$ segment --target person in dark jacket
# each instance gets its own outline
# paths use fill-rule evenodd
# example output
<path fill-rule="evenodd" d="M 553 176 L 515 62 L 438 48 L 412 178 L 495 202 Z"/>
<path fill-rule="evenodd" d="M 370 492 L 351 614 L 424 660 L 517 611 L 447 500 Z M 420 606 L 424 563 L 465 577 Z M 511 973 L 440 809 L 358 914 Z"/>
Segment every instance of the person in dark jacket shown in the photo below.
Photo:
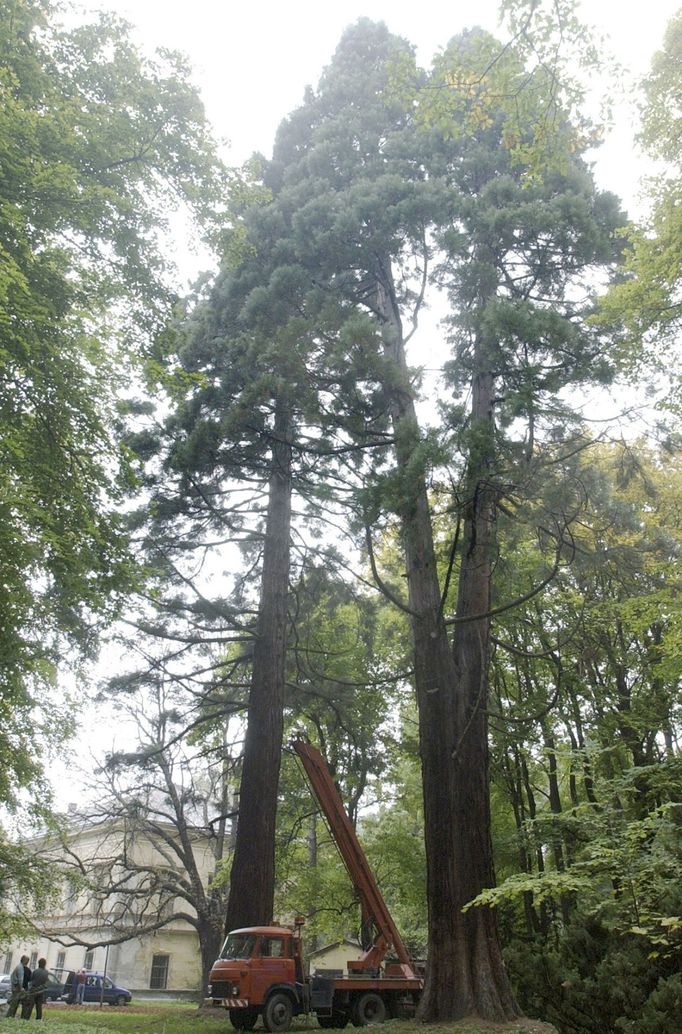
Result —
<path fill-rule="evenodd" d="M 38 960 L 38 965 L 31 975 L 30 982 L 23 1000 L 21 1018 L 24 1019 L 30 1019 L 35 1004 L 36 1011 L 36 1019 L 41 1021 L 45 989 L 49 979 L 49 975 L 46 966 L 46 959 L 42 958 Z"/>

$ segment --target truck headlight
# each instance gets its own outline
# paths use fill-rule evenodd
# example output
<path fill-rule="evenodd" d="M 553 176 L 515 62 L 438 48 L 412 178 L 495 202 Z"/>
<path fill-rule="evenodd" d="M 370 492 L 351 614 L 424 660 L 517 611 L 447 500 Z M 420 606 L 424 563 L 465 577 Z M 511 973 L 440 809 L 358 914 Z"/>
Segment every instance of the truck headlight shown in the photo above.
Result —
<path fill-rule="evenodd" d="M 212 997 L 212 985 L 210 982 L 207 987 L 207 992 L 209 997 Z"/>
<path fill-rule="evenodd" d="M 235 984 L 233 984 L 231 990 L 231 994 L 236 997 L 239 996 L 240 990 L 239 985 Z"/>

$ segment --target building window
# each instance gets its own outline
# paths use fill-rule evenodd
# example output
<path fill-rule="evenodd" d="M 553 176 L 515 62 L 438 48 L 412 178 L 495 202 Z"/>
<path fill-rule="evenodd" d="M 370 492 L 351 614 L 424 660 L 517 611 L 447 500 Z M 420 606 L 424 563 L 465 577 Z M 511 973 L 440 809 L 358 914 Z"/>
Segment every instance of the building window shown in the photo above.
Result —
<path fill-rule="evenodd" d="M 150 989 L 165 989 L 167 986 L 169 959 L 169 955 L 153 955 L 152 960 L 150 983 Z"/>
<path fill-rule="evenodd" d="M 29 967 L 31 970 L 35 969 L 37 963 L 38 955 L 37 951 L 33 951 L 30 956 Z"/>
<path fill-rule="evenodd" d="M 66 951 L 60 951 L 57 956 L 55 971 L 58 976 L 61 976 L 63 973 L 65 965 Z"/>
<path fill-rule="evenodd" d="M 92 970 L 94 959 L 94 949 L 87 949 L 85 953 L 84 960 L 83 968 L 87 971 Z"/>

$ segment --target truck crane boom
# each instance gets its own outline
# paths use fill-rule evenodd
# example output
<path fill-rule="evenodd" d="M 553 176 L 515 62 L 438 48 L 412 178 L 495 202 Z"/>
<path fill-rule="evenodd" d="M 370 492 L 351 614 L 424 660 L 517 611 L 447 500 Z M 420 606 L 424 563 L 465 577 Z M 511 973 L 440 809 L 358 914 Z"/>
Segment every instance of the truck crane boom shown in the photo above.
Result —
<path fill-rule="evenodd" d="M 252 1031 L 260 1016 L 269 1034 L 286 1034 L 294 1016 L 315 1014 L 321 1029 L 343 1029 L 350 1021 L 356 1026 L 381 1023 L 387 1017 L 413 1016 L 425 985 L 422 976 L 417 974 L 380 891 L 321 752 L 305 741 L 297 738 L 290 746 L 301 762 L 359 898 L 364 918 L 376 930 L 373 942 L 360 959 L 348 961 L 346 974 L 340 970 L 319 970 L 310 975 L 305 974 L 301 929 L 304 919 L 298 916 L 292 927 L 279 925 L 245 927 L 229 932 L 209 975 L 208 996 L 213 1006 L 226 1009 L 237 1032 Z M 399 961 L 384 963 L 388 951 L 394 951 Z"/>
<path fill-rule="evenodd" d="M 378 972 L 388 951 L 392 948 L 400 963 L 391 967 L 391 972 L 410 978 L 416 977 L 412 961 L 389 911 L 327 766 L 319 750 L 306 741 L 297 738 L 289 744 L 300 759 L 313 792 L 323 812 L 329 829 L 360 900 L 363 917 L 371 922 L 376 931 L 371 945 L 358 960 L 348 962 L 349 973 Z"/>

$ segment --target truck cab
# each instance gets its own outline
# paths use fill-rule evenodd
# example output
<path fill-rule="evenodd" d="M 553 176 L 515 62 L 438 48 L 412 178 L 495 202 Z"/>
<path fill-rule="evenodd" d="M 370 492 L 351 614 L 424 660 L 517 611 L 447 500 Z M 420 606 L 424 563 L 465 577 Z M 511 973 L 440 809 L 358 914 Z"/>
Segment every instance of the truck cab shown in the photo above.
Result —
<path fill-rule="evenodd" d="M 208 992 L 214 1003 L 228 1009 L 232 1023 L 237 1029 L 251 1030 L 261 1012 L 268 1030 L 287 1030 L 292 1016 L 306 1010 L 306 985 L 304 979 L 300 939 L 291 928 L 273 925 L 240 929 L 230 932 L 211 971 Z"/>

